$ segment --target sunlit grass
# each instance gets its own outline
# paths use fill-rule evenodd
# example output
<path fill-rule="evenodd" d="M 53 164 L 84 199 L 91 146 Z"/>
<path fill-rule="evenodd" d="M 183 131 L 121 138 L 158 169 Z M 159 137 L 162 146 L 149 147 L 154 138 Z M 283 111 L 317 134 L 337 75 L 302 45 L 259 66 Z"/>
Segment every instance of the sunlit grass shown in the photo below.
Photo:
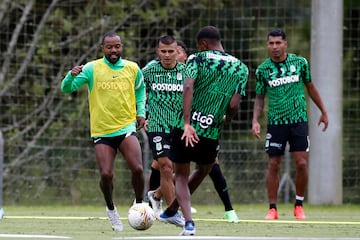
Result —
<path fill-rule="evenodd" d="M 241 221 L 237 224 L 229 223 L 223 219 L 223 207 L 219 205 L 194 205 L 198 213 L 193 214 L 197 229 L 196 236 L 210 236 L 289 237 L 353 238 L 360 237 L 360 206 L 354 205 L 329 206 L 325 205 L 316 206 L 312 205 L 305 205 L 305 209 L 308 219 L 304 221 L 295 221 L 292 212 L 292 204 L 278 205 L 280 219 L 276 221 L 264 221 L 263 218 L 267 210 L 267 204 L 251 205 L 234 205 Z M 120 233 L 113 232 L 106 218 L 105 207 L 98 206 L 4 206 L 6 216 L 0 223 L 0 234 L 42 234 L 73 237 L 71 239 L 106 239 L 123 238 L 137 236 L 177 236 L 182 229 L 171 225 L 156 221 L 152 227 L 145 231 L 135 231 L 127 223 L 126 217 L 128 206 L 117 206 L 122 220 L 125 226 L 124 231 Z"/>

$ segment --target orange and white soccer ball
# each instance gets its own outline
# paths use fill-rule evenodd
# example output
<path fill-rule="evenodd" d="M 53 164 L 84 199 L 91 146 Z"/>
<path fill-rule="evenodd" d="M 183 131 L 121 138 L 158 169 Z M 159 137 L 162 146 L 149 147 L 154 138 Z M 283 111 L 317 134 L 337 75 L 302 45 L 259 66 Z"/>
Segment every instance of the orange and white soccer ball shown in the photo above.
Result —
<path fill-rule="evenodd" d="M 150 228 L 153 224 L 156 218 L 153 210 L 148 204 L 144 203 L 137 203 L 133 205 L 132 205 L 128 211 L 128 219 L 129 225 L 133 228 L 137 230 L 145 230 Z"/>

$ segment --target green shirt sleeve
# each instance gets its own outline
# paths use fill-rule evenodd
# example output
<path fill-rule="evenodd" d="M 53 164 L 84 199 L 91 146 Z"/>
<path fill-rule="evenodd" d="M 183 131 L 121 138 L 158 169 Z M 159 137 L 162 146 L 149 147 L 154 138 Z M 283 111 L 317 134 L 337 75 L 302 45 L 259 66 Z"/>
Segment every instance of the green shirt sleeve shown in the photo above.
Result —
<path fill-rule="evenodd" d="M 91 91 L 93 87 L 93 64 L 92 62 L 85 64 L 82 70 L 77 76 L 72 76 L 70 71 L 69 70 L 65 77 L 62 81 L 61 88 L 62 92 L 67 93 L 71 93 L 75 91 L 81 87 L 85 84 L 88 84 L 88 88 L 90 92 Z"/>
<path fill-rule="evenodd" d="M 144 117 L 145 119 L 146 113 L 145 109 L 146 97 L 146 93 L 144 80 L 143 75 L 140 69 L 139 68 L 137 75 L 135 83 L 135 93 L 137 112 L 137 116 Z"/>

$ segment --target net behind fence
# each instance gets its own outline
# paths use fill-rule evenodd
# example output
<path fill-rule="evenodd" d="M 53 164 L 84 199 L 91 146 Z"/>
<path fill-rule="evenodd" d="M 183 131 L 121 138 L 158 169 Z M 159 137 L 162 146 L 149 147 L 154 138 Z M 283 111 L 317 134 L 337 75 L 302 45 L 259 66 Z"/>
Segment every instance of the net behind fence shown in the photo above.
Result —
<path fill-rule="evenodd" d="M 0 48 L 1 54 L 0 67 L 0 127 L 5 139 L 3 182 L 5 204 L 39 204 L 46 203 L 83 204 L 104 204 L 98 185 L 99 177 L 89 132 L 87 93 L 86 87 L 68 96 L 60 92 L 60 84 L 67 71 L 76 65 L 82 64 L 101 56 L 99 45 L 104 33 L 113 29 L 121 35 L 124 45 L 123 57 L 138 62 L 141 68 L 155 56 L 154 46 L 156 38 L 165 34 L 172 34 L 186 43 L 190 53 L 196 50 L 195 35 L 199 28 L 206 25 L 215 25 L 221 29 L 225 50 L 245 61 L 251 72 L 246 97 L 242 100 L 241 109 L 233 122 L 225 126 L 221 139 L 220 164 L 227 179 L 231 197 L 234 203 L 267 202 L 265 174 L 267 164 L 263 141 L 257 140 L 250 134 L 254 96 L 254 70 L 267 57 L 266 34 L 272 27 L 282 27 L 287 33 L 289 41 L 289 51 L 310 58 L 311 0 L 296 1 L 292 0 L 260 1 L 247 0 L 237 1 L 223 1 L 201 0 L 194 2 L 189 0 L 171 1 L 111 1 L 89 0 L 16 1 L 4 0 L 0 3 Z M 344 137 L 343 174 L 344 202 L 360 203 L 360 160 L 358 156 L 360 132 L 359 124 L 360 114 L 359 41 L 359 19 L 360 7 L 356 0 L 345 2 L 344 23 Z M 116 161 L 115 184 L 115 200 L 120 199 L 127 205 L 133 200 L 129 171 L 119 155 Z M 194 203 L 221 203 L 209 177 L 192 197 Z M 143 134 L 139 133 L 143 148 L 145 166 L 148 170 L 151 159 Z M 290 174 L 294 177 L 293 166 Z"/>

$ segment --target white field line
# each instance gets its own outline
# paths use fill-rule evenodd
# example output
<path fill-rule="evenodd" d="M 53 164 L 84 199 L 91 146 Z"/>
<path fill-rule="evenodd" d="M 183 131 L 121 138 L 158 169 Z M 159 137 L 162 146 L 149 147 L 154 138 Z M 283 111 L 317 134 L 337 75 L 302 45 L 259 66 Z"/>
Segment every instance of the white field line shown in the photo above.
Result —
<path fill-rule="evenodd" d="M 241 222 L 250 223 L 258 223 L 281 224 L 290 224 L 288 223 L 295 224 L 323 224 L 346 225 L 360 225 L 360 222 L 354 221 L 311 221 L 307 220 L 303 221 L 295 220 L 277 220 L 273 221 L 265 220 L 247 220 L 243 219 L 239 221 Z M 43 219 L 52 220 L 50 219 L 59 220 L 86 220 L 97 219 L 106 220 L 109 218 L 105 217 L 89 217 L 67 216 L 4 216 L 4 218 L 13 219 Z M 227 220 L 223 219 L 208 219 L 194 218 L 194 221 L 215 222 L 227 222 Z M 127 218 L 122 217 L 121 220 L 127 220 Z"/>
<path fill-rule="evenodd" d="M 150 237 L 137 237 L 115 238 L 112 239 L 116 240 L 126 239 L 131 240 L 359 240 L 360 238 L 310 238 L 298 237 L 294 238 L 290 237 L 250 237 L 228 236 L 152 236 Z"/>
<path fill-rule="evenodd" d="M 0 234 L 0 238 L 15 238 L 17 239 L 21 238 L 34 239 L 71 239 L 71 237 L 63 236 L 45 235 L 40 235 L 22 234 Z"/>

